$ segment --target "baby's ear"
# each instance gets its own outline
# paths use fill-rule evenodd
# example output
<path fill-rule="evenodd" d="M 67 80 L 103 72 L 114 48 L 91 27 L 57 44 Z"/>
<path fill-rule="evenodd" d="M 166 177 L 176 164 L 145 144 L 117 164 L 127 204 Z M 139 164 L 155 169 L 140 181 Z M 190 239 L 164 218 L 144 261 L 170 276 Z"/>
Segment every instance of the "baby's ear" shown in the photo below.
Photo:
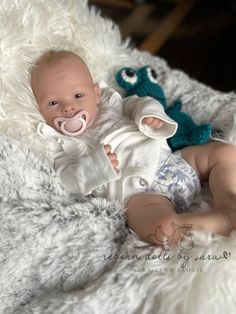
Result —
<path fill-rule="evenodd" d="M 96 99 L 98 105 L 100 102 L 100 89 L 98 84 L 96 84 L 98 83 L 94 84 Z"/>

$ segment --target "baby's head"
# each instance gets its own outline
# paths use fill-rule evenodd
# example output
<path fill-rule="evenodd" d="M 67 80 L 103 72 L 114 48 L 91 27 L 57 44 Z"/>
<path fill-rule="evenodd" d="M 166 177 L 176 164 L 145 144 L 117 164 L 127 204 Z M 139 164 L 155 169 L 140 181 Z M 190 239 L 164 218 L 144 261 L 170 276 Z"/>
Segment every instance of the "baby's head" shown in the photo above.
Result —
<path fill-rule="evenodd" d="M 88 68 L 84 61 L 74 53 L 66 51 L 49 51 L 41 57 L 32 71 L 31 82 L 32 89 L 36 99 L 39 109 L 39 110 L 46 121 L 50 126 L 57 130 L 67 123 L 69 129 L 74 128 L 79 119 L 83 124 L 86 120 L 85 126 L 93 121 L 97 111 L 97 106 L 100 100 L 100 95 L 99 86 L 93 82 L 93 80 Z M 73 116 L 75 119 L 70 120 Z M 66 122 L 70 121 L 70 125 L 71 126 Z"/>

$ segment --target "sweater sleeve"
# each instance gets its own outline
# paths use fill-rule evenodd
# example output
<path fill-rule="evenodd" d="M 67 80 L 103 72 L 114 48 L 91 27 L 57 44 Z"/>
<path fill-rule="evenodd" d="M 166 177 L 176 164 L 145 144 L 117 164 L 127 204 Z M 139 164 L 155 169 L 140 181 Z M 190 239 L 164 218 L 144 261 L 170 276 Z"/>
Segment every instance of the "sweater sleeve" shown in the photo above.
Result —
<path fill-rule="evenodd" d="M 136 96 L 131 96 L 124 99 L 124 114 L 129 116 L 136 124 L 141 132 L 145 135 L 151 138 L 157 139 L 164 138 L 168 138 L 172 136 L 176 133 L 177 127 L 177 123 L 168 116 L 166 114 L 162 105 L 158 101 L 153 98 L 149 97 L 140 97 Z M 165 122 L 163 126 L 159 129 L 155 129 L 147 125 L 142 122 L 145 117 L 155 117 L 160 119 Z"/>
<path fill-rule="evenodd" d="M 71 193 L 79 193 L 82 195 L 86 195 L 91 194 L 93 190 L 102 185 L 112 181 L 118 180 L 120 177 L 120 173 L 116 173 L 112 166 L 108 157 L 104 149 L 104 145 L 100 144 L 98 148 L 85 155 L 79 156 L 78 158 L 69 156 L 65 153 L 58 156 L 55 160 L 55 168 L 57 172 L 61 178 L 64 188 Z"/>

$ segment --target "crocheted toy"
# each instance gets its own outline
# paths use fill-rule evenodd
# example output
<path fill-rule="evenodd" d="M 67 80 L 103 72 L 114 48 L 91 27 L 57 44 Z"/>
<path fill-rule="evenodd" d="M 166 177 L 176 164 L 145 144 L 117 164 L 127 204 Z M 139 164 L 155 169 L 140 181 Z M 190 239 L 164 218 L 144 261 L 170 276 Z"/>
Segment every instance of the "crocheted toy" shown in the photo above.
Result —
<path fill-rule="evenodd" d="M 174 136 L 167 140 L 169 145 L 173 151 L 180 149 L 187 146 L 194 145 L 202 144 L 207 142 L 210 137 L 212 131 L 212 127 L 209 123 L 205 124 L 197 125 L 193 120 L 187 113 L 181 112 L 182 104 L 180 100 L 175 101 L 171 106 L 167 106 L 166 98 L 164 92 L 162 88 L 158 83 L 157 74 L 155 70 L 148 66 L 144 66 L 136 70 L 132 68 L 128 67 L 123 68 L 117 72 L 116 77 L 117 82 L 122 88 L 126 90 L 126 96 L 137 95 L 141 97 L 148 96 L 152 97 L 159 101 L 163 106 L 167 115 L 171 118 L 178 123 L 178 127 L 177 131 Z"/>

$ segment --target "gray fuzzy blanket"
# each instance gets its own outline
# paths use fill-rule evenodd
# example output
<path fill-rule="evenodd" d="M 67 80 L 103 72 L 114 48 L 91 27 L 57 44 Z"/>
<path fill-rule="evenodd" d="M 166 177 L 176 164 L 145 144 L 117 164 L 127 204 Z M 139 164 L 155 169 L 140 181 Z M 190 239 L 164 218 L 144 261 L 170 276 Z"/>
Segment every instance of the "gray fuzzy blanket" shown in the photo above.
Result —
<path fill-rule="evenodd" d="M 124 210 L 120 206 L 109 203 L 103 199 L 91 199 L 77 200 L 67 196 L 61 187 L 58 179 L 53 170 L 45 160 L 43 161 L 19 142 L 10 137 L 0 135 L 0 142 L 0 201 L 0 307 L 0 313 L 13 313 L 17 310 L 22 314 L 22 307 L 34 297 L 53 291 L 66 291 L 86 285 L 92 282 L 106 271 L 112 267 L 113 262 L 103 257 L 115 254 L 124 240 L 126 233 L 124 218 Z"/>
<path fill-rule="evenodd" d="M 190 307 L 192 313 L 220 313 L 227 307 L 227 313 L 234 313 L 236 306 L 234 295 L 236 288 L 236 274 L 234 270 L 236 261 L 235 246 L 235 232 L 229 237 L 214 237 L 207 233 L 192 234 L 194 245 L 190 250 L 184 250 L 182 246 L 171 250 L 164 250 L 150 246 L 130 234 L 125 226 L 124 209 L 118 204 L 112 204 L 103 199 L 76 199 L 65 194 L 54 171 L 42 156 L 37 156 L 19 141 L 2 134 L 0 138 L 0 184 L 1 188 L 0 197 L 0 314 L 58 313 L 69 314 L 86 313 L 90 314 L 111 313 L 189 313 Z"/>

